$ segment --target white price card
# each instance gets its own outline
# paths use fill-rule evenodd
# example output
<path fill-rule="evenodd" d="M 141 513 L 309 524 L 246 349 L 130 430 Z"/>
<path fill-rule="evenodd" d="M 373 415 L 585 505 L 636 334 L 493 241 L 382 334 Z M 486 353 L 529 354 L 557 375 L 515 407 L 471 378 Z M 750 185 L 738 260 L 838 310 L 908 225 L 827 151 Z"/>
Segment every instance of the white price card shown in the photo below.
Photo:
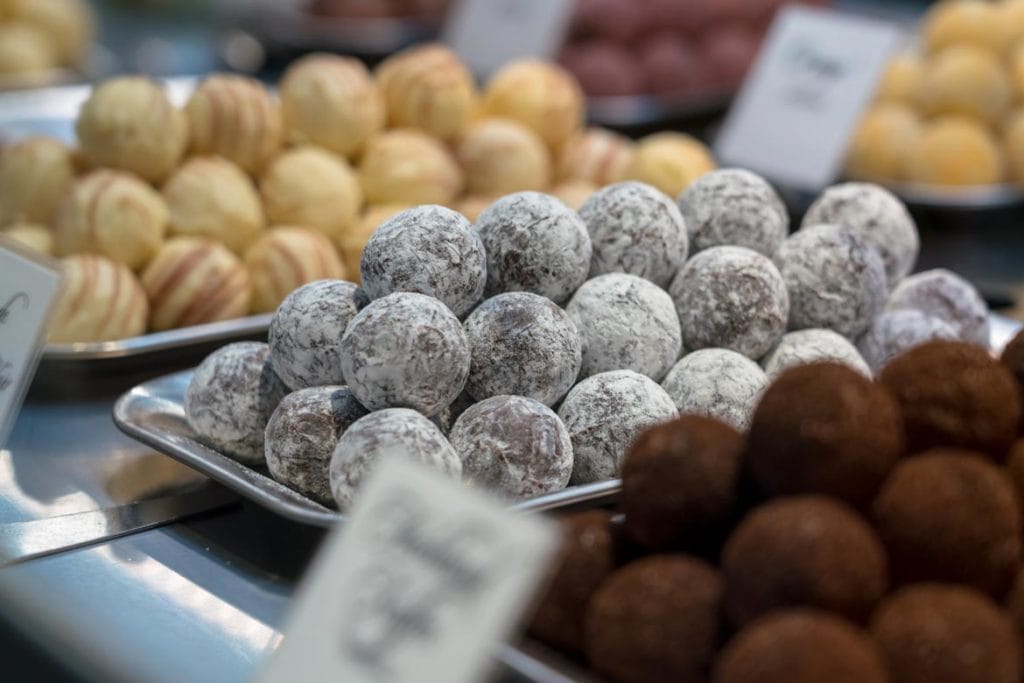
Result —
<path fill-rule="evenodd" d="M 515 59 L 529 57 L 553 57 L 564 43 L 574 8 L 574 0 L 458 0 L 449 12 L 443 35 L 444 41 L 464 60 L 477 75 L 487 77 L 506 63 Z"/>
<path fill-rule="evenodd" d="M 395 456 L 383 461 L 364 486 L 350 516 L 324 542 L 301 586 L 284 629 L 284 640 L 269 662 L 262 683 L 322 682 L 405 683 L 433 681 L 468 683 L 481 680 L 491 664 L 494 648 L 518 622 L 545 574 L 559 539 L 556 525 L 545 518 L 512 513 L 491 499 L 407 459 Z"/>
<path fill-rule="evenodd" d="M 831 10 L 792 6 L 782 10 L 769 32 L 761 52 L 732 107 L 715 144 L 715 152 L 723 165 L 746 167 L 798 189 L 815 191 L 836 180 L 849 142 L 865 106 L 869 103 L 888 59 L 903 37 L 899 29 L 888 23 Z"/>
<path fill-rule="evenodd" d="M 5 446 L 32 378 L 45 341 L 48 322 L 61 287 L 62 276 L 58 269 L 31 255 L 7 238 L 0 237 L 0 447 Z"/>

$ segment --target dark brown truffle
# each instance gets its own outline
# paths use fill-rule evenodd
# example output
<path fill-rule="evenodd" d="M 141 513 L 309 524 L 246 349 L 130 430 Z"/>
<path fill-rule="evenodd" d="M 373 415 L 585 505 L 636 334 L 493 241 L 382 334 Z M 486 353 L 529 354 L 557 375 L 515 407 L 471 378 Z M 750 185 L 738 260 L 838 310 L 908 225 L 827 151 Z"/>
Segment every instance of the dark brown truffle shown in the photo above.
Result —
<path fill-rule="evenodd" d="M 721 580 L 716 570 L 702 561 L 683 555 L 660 555 L 639 560 L 617 571 L 602 585 L 592 600 L 586 619 L 586 655 L 595 672 L 621 683 L 696 683 L 706 680 L 718 640 L 720 626 Z"/>
<path fill-rule="evenodd" d="M 1006 598 L 1005 605 L 1006 609 L 1012 621 L 1017 629 L 1018 637 L 1024 641 L 1024 569 L 1019 569 Z"/>
<path fill-rule="evenodd" d="M 982 594 L 967 587 L 935 584 L 919 584 L 901 589 L 882 602 L 873 618 L 870 631 L 886 657 L 892 683 L 1019 683 L 1021 674 L 1021 652 L 1016 633 L 1006 614 Z"/>
<path fill-rule="evenodd" d="M 1014 375 L 1019 388 L 1024 392 L 1024 329 L 1021 329 L 1008 343 L 1003 349 L 1000 360 Z"/>
<path fill-rule="evenodd" d="M 845 365 L 834 363 L 814 363 L 786 370 L 767 390 L 753 416 L 746 454 L 747 464 L 754 479 L 769 495 L 820 493 L 837 497 L 857 507 L 866 507 L 903 450 L 902 426 L 898 408 L 888 392 Z"/>
<path fill-rule="evenodd" d="M 1018 505 L 1024 504 L 1024 438 L 1014 443 L 1009 452 L 1006 463 L 1006 472 L 1012 484 L 1017 495 Z M 1022 509 L 1022 516 L 1024 516 L 1024 509 Z"/>
<path fill-rule="evenodd" d="M 884 548 L 870 527 L 851 509 L 837 501 L 820 496 L 802 496 L 771 501 L 753 510 L 740 524 L 727 541 L 723 552 L 722 569 L 725 582 L 725 609 L 731 623 L 739 627 L 776 608 L 805 606 L 826 609 L 856 621 L 865 621 L 888 586 Z"/>
<path fill-rule="evenodd" d="M 936 447 L 956 447 L 985 452 L 1001 460 L 1016 436 L 1021 416 L 1021 401 L 1016 381 L 1007 367 L 993 360 L 984 348 L 971 344 L 944 340 L 930 342 L 917 346 L 890 362 L 881 373 L 880 380 L 892 393 L 902 409 L 908 447 L 913 452 Z"/>
<path fill-rule="evenodd" d="M 625 528 L 632 538 L 651 549 L 684 548 L 703 543 L 709 534 L 717 536 L 732 515 L 735 506 L 737 477 L 743 443 L 741 435 L 733 428 L 718 420 L 694 415 L 688 415 L 647 430 L 634 443 L 627 455 L 622 470 L 621 508 L 625 515 Z"/>
<path fill-rule="evenodd" d="M 611 526 L 611 513 L 599 510 L 569 514 L 560 520 L 564 537 L 557 568 L 528 628 L 532 636 L 569 653 L 582 653 L 584 640 L 584 618 L 591 598 L 601 584 L 614 570 L 614 549 Z"/>
<path fill-rule="evenodd" d="M 889 679 L 884 659 L 876 644 L 859 628 L 835 616 L 816 610 L 791 610 L 777 612 L 758 620 L 739 633 L 723 650 L 718 659 L 713 679 L 717 683 L 887 683 Z"/>
<path fill-rule="evenodd" d="M 873 514 L 879 534 L 889 553 L 891 571 L 894 581 L 902 583 L 918 581 L 945 581 L 969 584 L 997 596 L 1006 589 L 1020 560 L 1021 546 L 1021 514 L 1013 487 L 1003 472 L 980 454 L 946 450 L 930 452 L 907 460 L 898 466 L 883 486 L 873 506 Z"/>

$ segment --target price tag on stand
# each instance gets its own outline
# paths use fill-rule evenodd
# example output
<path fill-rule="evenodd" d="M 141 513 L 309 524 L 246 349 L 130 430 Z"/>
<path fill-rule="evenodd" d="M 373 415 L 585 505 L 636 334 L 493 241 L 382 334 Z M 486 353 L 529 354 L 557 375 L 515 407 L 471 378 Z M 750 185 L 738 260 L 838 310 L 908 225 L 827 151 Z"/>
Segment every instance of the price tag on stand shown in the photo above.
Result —
<path fill-rule="evenodd" d="M 426 681 L 469 683 L 479 680 L 491 664 L 495 647 L 517 623 L 545 573 L 559 539 L 555 525 L 544 518 L 511 513 L 494 501 L 405 458 L 393 457 L 381 463 L 362 490 L 352 513 L 325 541 L 301 585 L 278 651 L 272 656 L 261 681 L 267 683 L 360 681 L 366 683 L 419 683 Z"/>
<path fill-rule="evenodd" d="M 768 33 L 761 52 L 730 111 L 715 144 L 715 153 L 724 165 L 745 167 L 801 190 L 816 191 L 836 180 L 850 139 L 866 105 L 870 102 L 886 63 L 903 38 L 899 29 L 891 24 L 836 11 L 792 6 L 783 9 Z"/>
<path fill-rule="evenodd" d="M 41 260 L 6 238 L 0 236 L 0 447 L 5 446 L 32 378 L 45 342 L 47 328 L 61 285 L 62 276 L 57 267 Z"/>

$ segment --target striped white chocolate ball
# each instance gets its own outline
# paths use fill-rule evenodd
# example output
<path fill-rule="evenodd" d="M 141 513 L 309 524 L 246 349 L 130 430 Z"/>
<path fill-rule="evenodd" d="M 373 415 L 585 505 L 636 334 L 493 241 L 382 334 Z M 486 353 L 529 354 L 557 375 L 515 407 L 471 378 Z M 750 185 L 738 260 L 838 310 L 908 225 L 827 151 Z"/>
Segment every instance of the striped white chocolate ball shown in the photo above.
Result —
<path fill-rule="evenodd" d="M 456 154 L 465 174 L 467 189 L 470 193 L 484 195 L 499 195 L 526 190 L 545 190 L 550 183 L 552 174 L 550 154 L 541 138 L 529 128 L 513 120 L 495 118 L 480 121 L 469 128 L 456 147 Z"/>
<path fill-rule="evenodd" d="M 269 231 L 252 246 L 247 253 L 245 259 L 252 283 L 252 295 L 251 310 L 255 313 L 273 312 L 292 291 L 307 283 L 323 279 L 344 279 L 347 274 L 333 246 L 327 238 L 316 231 L 300 227 L 278 227 Z"/>
<path fill-rule="evenodd" d="M 133 273 L 124 265 L 98 255 L 82 254 L 63 259 L 64 288 L 58 301 L 49 332 L 49 343 L 99 342 L 133 337 L 144 333 L 149 309 L 145 292 Z"/>
<path fill-rule="evenodd" d="M 20 220 L 45 224 L 49 223 L 61 199 L 74 179 L 75 171 L 72 150 L 60 141 L 50 138 L 38 136 L 27 138 L 3 149 L 0 155 L 0 225 L 8 225 Z"/>
<path fill-rule="evenodd" d="M 559 154 L 557 176 L 561 180 L 582 180 L 591 182 L 599 187 L 617 182 L 623 179 L 624 173 L 631 160 L 633 152 L 633 144 L 627 137 L 603 128 L 591 127 L 572 137 L 564 146 Z"/>
<path fill-rule="evenodd" d="M 360 163 L 359 174 L 366 200 L 374 204 L 448 204 L 459 194 L 463 186 L 463 175 L 455 160 L 442 143 L 436 139 L 418 131 L 403 129 L 389 131 L 378 136 L 369 143 Z"/>
<path fill-rule="evenodd" d="M 550 147 L 558 148 L 580 129 L 584 121 L 584 98 L 581 88 L 573 76 L 562 67 L 537 59 L 525 59 L 509 63 L 492 77 L 485 90 L 482 107 L 483 113 L 487 116 L 507 117 L 518 120 L 531 128 L 541 136 Z"/>

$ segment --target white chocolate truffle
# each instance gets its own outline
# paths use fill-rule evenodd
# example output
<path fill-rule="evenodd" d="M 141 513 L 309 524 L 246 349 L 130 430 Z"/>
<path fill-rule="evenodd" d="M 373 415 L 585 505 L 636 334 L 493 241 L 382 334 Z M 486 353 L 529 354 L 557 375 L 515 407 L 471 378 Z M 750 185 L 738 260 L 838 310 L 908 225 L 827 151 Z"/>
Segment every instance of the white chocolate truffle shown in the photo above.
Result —
<path fill-rule="evenodd" d="M 872 377 L 871 370 L 855 346 L 845 337 L 830 329 L 812 328 L 790 332 L 783 336 L 779 343 L 762 361 L 766 375 L 773 380 L 786 370 L 792 367 L 818 362 L 830 361 L 845 365 L 857 371 L 868 378 Z"/>
<path fill-rule="evenodd" d="M 537 192 L 522 192 L 505 196 L 494 203 L 480 215 L 475 227 L 483 242 L 487 255 L 487 283 L 486 292 L 488 296 L 511 291 L 527 291 L 546 297 L 557 303 L 565 302 L 587 278 L 592 254 L 592 243 L 585 224 L 579 216 L 555 197 Z"/>
<path fill-rule="evenodd" d="M 169 233 L 174 236 L 207 237 L 219 241 L 241 256 L 258 238 L 263 231 L 265 220 L 259 197 L 252 182 L 238 166 L 225 159 L 217 157 L 196 157 L 189 160 L 174 172 L 163 187 L 163 195 L 170 212 Z"/>
<path fill-rule="evenodd" d="M 693 251 L 698 252 L 714 246 L 742 246 L 771 257 L 783 242 L 789 230 L 789 215 L 784 203 L 768 182 L 758 175 L 745 170 L 729 168 L 712 171 L 698 179 L 679 196 L 678 202 L 688 230 Z"/>
<path fill-rule="evenodd" d="M 3 229 L 3 234 L 21 245 L 41 254 L 54 255 L 55 251 L 55 240 L 52 232 L 47 226 L 27 223 L 15 223 Z"/>
<path fill-rule="evenodd" d="M 332 495 L 340 510 L 345 511 L 349 509 L 364 479 L 383 457 L 404 457 L 428 466 L 458 481 L 461 475 L 461 463 L 457 454 L 441 432 L 430 420 L 414 410 L 402 408 L 390 408 L 371 413 L 353 423 L 340 437 L 331 460 L 329 470 Z"/>
<path fill-rule="evenodd" d="M 10 12 L 13 17 L 33 25 L 49 36 L 58 53 L 61 64 L 68 66 L 77 66 L 86 58 L 96 33 L 96 17 L 88 0 L 14 0 L 11 4 Z"/>
<path fill-rule="evenodd" d="M 56 306 L 48 337 L 49 343 L 71 343 L 108 341 L 133 337 L 145 333 L 148 310 L 145 292 L 132 272 L 124 265 L 99 256 L 83 254 L 63 259 L 64 287 Z"/>
<path fill-rule="evenodd" d="M 661 385 L 670 396 L 681 415 L 692 414 L 719 419 L 739 430 L 746 430 L 762 393 L 768 384 L 768 377 L 757 363 L 734 351 L 718 348 L 708 348 L 689 353 L 676 363 L 665 378 Z"/>
<path fill-rule="evenodd" d="M 556 177 L 561 180 L 582 180 L 587 181 L 599 187 L 621 181 L 633 155 L 633 144 L 629 138 L 606 129 L 593 127 L 588 128 L 569 139 L 559 153 Z"/>
<path fill-rule="evenodd" d="M 584 283 L 569 302 L 565 309 L 579 331 L 582 347 L 581 378 L 608 371 L 628 369 L 660 381 L 679 358 L 682 348 L 682 331 L 672 298 L 664 290 L 645 279 L 629 274 L 613 273 L 596 277 Z"/>
<path fill-rule="evenodd" d="M 288 140 L 301 144 L 313 143 L 350 159 L 361 153 L 366 142 L 384 128 L 385 110 L 382 96 L 362 62 L 354 58 L 316 52 L 296 60 L 285 71 L 280 82 L 280 95 L 282 112 Z"/>
<path fill-rule="evenodd" d="M 0 75 L 18 76 L 20 82 L 31 85 L 44 83 L 48 72 L 58 66 L 59 54 L 54 41 L 36 26 L 23 21 L 0 22 Z"/>
<path fill-rule="evenodd" d="M 386 204 L 366 207 L 358 221 L 334 240 L 346 269 L 349 279 L 355 282 L 360 282 L 360 276 L 359 272 L 362 253 L 373 232 L 388 219 L 410 207 L 402 204 Z"/>
<path fill-rule="evenodd" d="M 267 344 L 256 342 L 240 342 L 227 345 L 210 354 L 195 370 L 185 393 L 184 411 L 189 425 L 201 441 L 216 450 L 246 465 L 259 466 L 265 463 L 264 448 L 265 430 L 271 415 L 288 392 L 287 388 L 274 372 L 269 359 L 270 352 Z"/>
<path fill-rule="evenodd" d="M 652 186 L 636 181 L 628 181 L 609 186 L 594 193 L 580 208 L 579 215 L 587 227 L 593 247 L 589 276 L 593 277 L 607 273 L 626 273 L 645 278 L 662 288 L 667 287 L 688 255 L 687 225 L 674 201 Z"/>
<path fill-rule="evenodd" d="M 573 469 L 573 452 L 569 433 L 559 417 L 549 408 L 537 401 L 519 396 L 495 396 L 469 407 L 458 418 L 451 430 L 450 443 L 461 459 L 463 482 L 518 500 L 527 499 L 563 489 L 567 486 Z"/>
<path fill-rule="evenodd" d="M 360 269 L 362 284 L 371 299 L 378 299 L 398 291 L 415 292 L 431 296 L 441 301 L 459 318 L 464 317 L 481 299 L 486 281 L 486 256 L 482 242 L 466 218 L 451 209 L 435 205 L 423 205 L 402 212 L 389 219 L 374 232 L 363 251 Z"/>
<path fill-rule="evenodd" d="M 691 350 L 706 348 L 728 348 L 751 358 L 758 358 L 771 349 L 784 333 L 789 314 L 789 299 L 784 279 L 770 259 L 747 248 L 723 246 L 711 248 L 701 252 L 687 262 L 673 281 L 669 291 L 675 302 L 683 332 L 683 346 Z"/>
<path fill-rule="evenodd" d="M 308 283 L 325 279 L 341 279 L 346 277 L 345 270 L 331 242 L 323 235 L 316 231 L 300 227 L 277 227 L 265 234 L 245 254 L 245 264 L 249 271 L 252 285 L 251 311 L 255 313 L 273 312 L 292 291 Z"/>
<path fill-rule="evenodd" d="M 552 173 L 550 155 L 543 141 L 536 133 L 519 122 L 508 119 L 493 118 L 480 121 L 472 125 L 460 139 L 456 148 L 456 156 L 466 177 L 466 188 L 469 193 L 498 195 L 527 190 L 544 190 L 550 184 Z"/>
<path fill-rule="evenodd" d="M 304 285 L 288 295 L 276 311 L 271 321 L 268 337 L 272 361 L 276 372 L 288 386 L 295 390 L 313 386 L 344 384 L 344 378 L 341 367 L 341 339 L 348 325 L 362 307 L 369 303 L 365 295 L 355 284 L 339 280 L 320 280 Z"/>
<path fill-rule="evenodd" d="M 72 151 L 60 141 L 45 137 L 35 136 L 24 139 L 0 151 L 0 226 L 8 225 L 20 220 L 43 224 L 49 223 L 65 193 L 73 181 L 75 173 Z"/>
<path fill-rule="evenodd" d="M 647 428 L 674 418 L 678 412 L 669 394 L 650 378 L 628 370 L 621 370 L 594 375 L 577 384 L 568 394 L 557 412 L 569 432 L 573 448 L 574 465 L 571 483 L 577 485 L 600 481 L 618 476 L 623 458 L 637 436 Z"/>
<path fill-rule="evenodd" d="M 463 186 L 463 175 L 451 153 L 437 140 L 415 130 L 400 129 L 385 132 L 369 142 L 360 162 L 359 174 L 366 201 L 376 204 L 448 204 L 460 194 Z"/>
<path fill-rule="evenodd" d="M 915 309 L 900 309 L 884 312 L 876 318 L 872 325 L 857 341 L 857 347 L 873 374 L 877 376 L 889 361 L 906 351 L 925 342 L 936 339 L 955 340 L 959 337 L 953 327 L 942 320 Z"/>
<path fill-rule="evenodd" d="M 914 274 L 901 281 L 892 292 L 885 306 L 885 310 L 915 309 L 944 321 L 954 329 L 960 340 L 988 347 L 990 335 L 989 310 L 984 300 L 971 283 L 954 273 L 944 269 L 934 269 Z"/>
<path fill-rule="evenodd" d="M 344 159 L 330 152 L 310 146 L 287 150 L 270 162 L 260 181 L 260 192 L 268 220 L 272 224 L 302 225 L 313 228 L 334 239 L 352 227 L 357 221 L 363 198 L 357 175 Z"/>
<path fill-rule="evenodd" d="M 519 395 L 534 399 L 548 406 L 553 405 L 569 391 L 578 376 L 582 360 L 580 335 L 571 318 L 553 302 L 535 294 L 523 292 L 510 292 L 487 299 L 470 314 L 465 323 L 465 329 L 472 352 L 472 366 L 465 389 L 477 401 L 500 395 Z"/>
<path fill-rule="evenodd" d="M 363 405 L 373 411 L 389 407 L 410 407 L 429 417 L 435 416 L 454 401 L 464 387 L 470 370 L 470 346 L 460 321 L 443 303 L 424 294 L 401 292 L 371 302 L 352 319 L 344 333 L 341 344 L 341 366 L 345 381 Z"/>
<path fill-rule="evenodd" d="M 85 252 L 96 253 L 126 264 L 129 268 L 138 269 L 146 265 L 154 256 L 162 243 L 168 224 L 168 209 L 161 195 L 140 179 L 126 172 L 100 169 L 84 176 L 75 181 L 62 202 L 54 219 L 56 250 L 62 256 Z"/>
<path fill-rule="evenodd" d="M 154 183 L 162 182 L 177 165 L 185 151 L 188 140 L 187 122 L 184 113 L 171 103 L 162 87 L 144 77 L 130 76 L 113 78 L 94 88 L 81 109 L 75 127 L 81 151 L 86 160 L 94 166 L 126 170 Z"/>
<path fill-rule="evenodd" d="M 551 148 L 558 148 L 582 127 L 584 116 L 584 98 L 581 88 L 572 75 L 562 67 L 537 59 L 523 59 L 506 65 L 492 77 L 486 87 L 481 108 L 486 116 L 513 118 L 532 128 Z"/>
<path fill-rule="evenodd" d="M 671 197 L 677 197 L 692 183 L 705 174 L 715 169 L 716 164 L 711 152 L 703 143 L 689 135 L 672 131 L 651 134 L 638 141 L 629 163 L 623 171 L 623 179 L 637 180 L 652 185 Z"/>

